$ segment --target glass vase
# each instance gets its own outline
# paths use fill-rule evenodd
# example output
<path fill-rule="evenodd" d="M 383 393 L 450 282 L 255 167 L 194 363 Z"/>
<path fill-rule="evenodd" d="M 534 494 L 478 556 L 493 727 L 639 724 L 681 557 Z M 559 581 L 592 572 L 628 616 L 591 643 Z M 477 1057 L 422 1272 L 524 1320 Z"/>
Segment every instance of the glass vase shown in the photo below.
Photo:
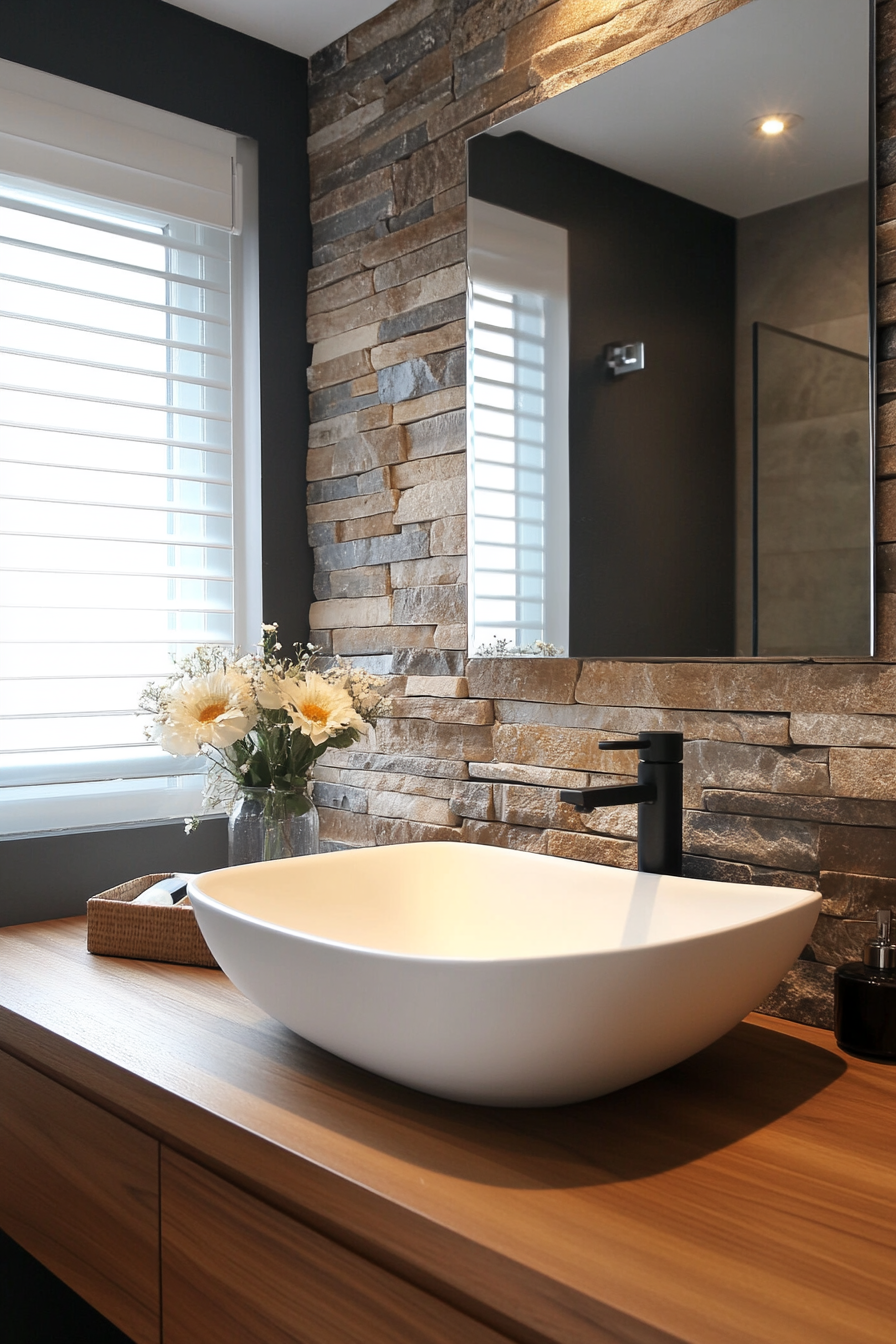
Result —
<path fill-rule="evenodd" d="M 274 791 L 263 789 L 242 789 L 229 819 L 228 832 L 228 853 L 231 866 L 319 853 L 319 823 L 318 814 L 308 791 Z"/>

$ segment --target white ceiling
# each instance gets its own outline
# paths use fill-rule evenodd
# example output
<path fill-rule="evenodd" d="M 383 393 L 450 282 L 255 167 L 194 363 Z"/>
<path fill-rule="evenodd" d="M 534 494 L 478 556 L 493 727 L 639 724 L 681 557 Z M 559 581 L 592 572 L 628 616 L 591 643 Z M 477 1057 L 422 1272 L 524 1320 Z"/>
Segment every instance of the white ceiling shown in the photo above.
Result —
<path fill-rule="evenodd" d="M 391 0 L 165 0 L 198 15 L 297 54 L 307 57 L 388 7 Z"/>
<path fill-rule="evenodd" d="M 634 177 L 739 218 L 864 180 L 868 174 L 867 103 L 869 45 L 867 0 L 754 0 L 749 4 L 513 118 L 490 134 L 505 134 L 519 130 Z M 776 140 L 761 140 L 748 133 L 747 122 L 772 112 L 797 113 L 804 121 Z"/>

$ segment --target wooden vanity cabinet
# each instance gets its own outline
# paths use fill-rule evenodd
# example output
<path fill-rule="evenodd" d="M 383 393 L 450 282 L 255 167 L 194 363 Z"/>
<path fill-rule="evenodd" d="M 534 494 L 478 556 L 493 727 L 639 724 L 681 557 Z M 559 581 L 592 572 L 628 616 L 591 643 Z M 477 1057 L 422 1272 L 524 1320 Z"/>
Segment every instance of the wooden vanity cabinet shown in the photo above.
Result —
<path fill-rule="evenodd" d="M 11 1056 L 0 1051 L 0 1227 L 138 1344 L 302 1344 L 499 1344 L 508 1344 L 500 1335 L 177 1154 L 130 1125 Z"/>
<path fill-rule="evenodd" d="M 139 1344 L 160 1344 L 159 1230 L 159 1143 L 116 1117 L 7 1054 L 0 1051 L 0 1225 L 19 1244 Z"/>
<path fill-rule="evenodd" d="M 162 1229 L 163 1335 L 165 1344 L 394 1344 L 505 1344 L 507 1339 L 175 1153 L 163 1148 L 161 1165 Z"/>

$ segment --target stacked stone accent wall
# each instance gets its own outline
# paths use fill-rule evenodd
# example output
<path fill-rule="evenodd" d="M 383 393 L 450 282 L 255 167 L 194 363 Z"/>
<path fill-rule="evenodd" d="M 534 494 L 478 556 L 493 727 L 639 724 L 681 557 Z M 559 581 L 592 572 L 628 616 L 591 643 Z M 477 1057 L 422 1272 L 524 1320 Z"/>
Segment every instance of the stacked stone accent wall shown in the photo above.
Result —
<path fill-rule="evenodd" d="M 392 676 L 392 712 L 354 753 L 327 753 L 318 769 L 316 791 L 326 845 L 375 845 L 431 839 L 487 843 L 633 868 L 636 809 L 621 806 L 582 816 L 559 801 L 559 789 L 633 778 L 632 753 L 597 753 L 599 739 L 654 727 L 685 733 L 685 863 L 690 875 L 821 890 L 825 904 L 811 943 L 765 1009 L 829 1026 L 833 966 L 857 954 L 878 905 L 896 906 L 896 665 L 896 500 L 896 0 L 878 5 L 880 163 L 880 408 L 878 472 L 878 658 L 862 662 L 640 662 L 466 659 L 465 452 L 465 141 L 470 135 L 738 6 L 743 0 L 478 0 L 403 0 L 312 58 L 310 155 L 314 252 L 308 299 L 311 426 L 308 459 L 308 525 L 317 564 L 311 634 L 317 644 Z"/>

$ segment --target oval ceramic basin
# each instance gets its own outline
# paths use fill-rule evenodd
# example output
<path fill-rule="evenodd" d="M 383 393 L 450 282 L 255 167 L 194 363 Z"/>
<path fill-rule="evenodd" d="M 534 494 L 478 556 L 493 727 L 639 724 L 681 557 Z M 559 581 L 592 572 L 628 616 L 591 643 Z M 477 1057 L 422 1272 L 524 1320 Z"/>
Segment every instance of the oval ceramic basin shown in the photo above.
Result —
<path fill-rule="evenodd" d="M 200 927 L 220 966 L 249 999 L 298 1034 L 349 1061 L 418 1090 L 466 1102 L 512 1106 L 554 1105 L 599 1096 L 665 1069 L 716 1040 L 760 1002 L 779 982 L 810 936 L 821 898 L 803 891 L 649 875 L 563 859 L 463 843 L 421 843 L 355 850 L 219 870 L 198 876 L 188 888 Z"/>

